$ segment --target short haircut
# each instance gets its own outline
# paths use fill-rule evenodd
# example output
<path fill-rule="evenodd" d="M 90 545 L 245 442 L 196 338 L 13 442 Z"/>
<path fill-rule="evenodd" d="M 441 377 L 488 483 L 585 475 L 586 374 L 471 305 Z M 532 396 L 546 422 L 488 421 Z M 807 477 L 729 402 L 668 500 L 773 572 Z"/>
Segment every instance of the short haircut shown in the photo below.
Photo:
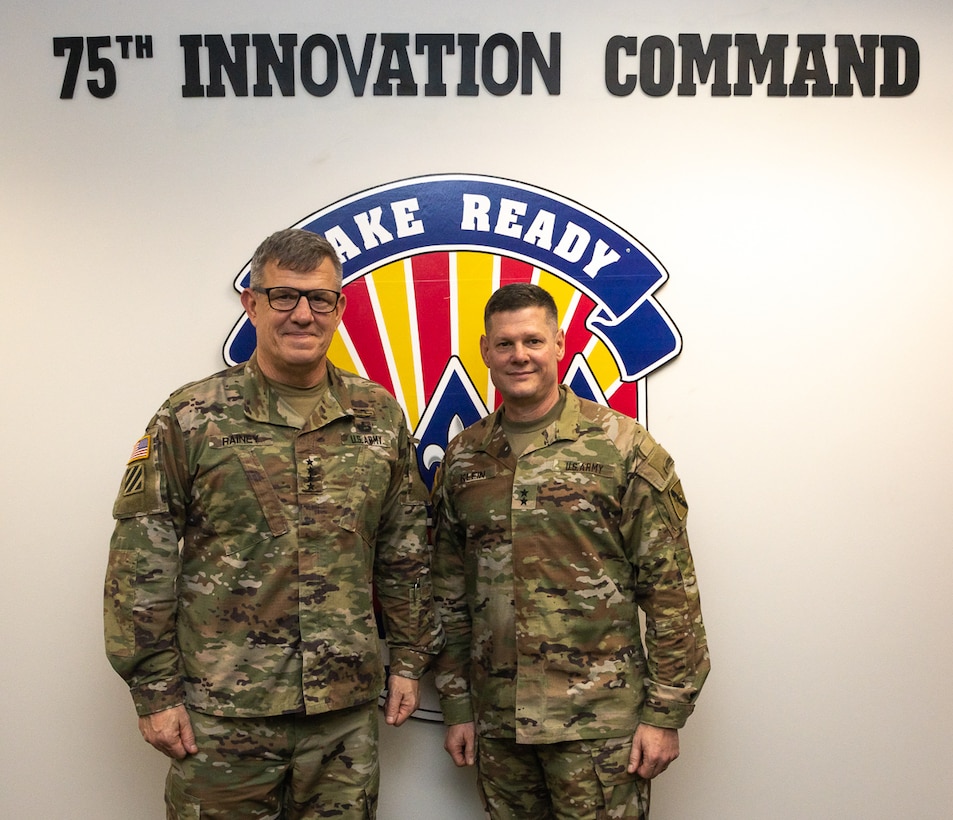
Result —
<path fill-rule="evenodd" d="M 554 300 L 550 293 L 537 285 L 526 283 L 513 283 L 500 288 L 492 294 L 486 305 L 484 313 L 484 328 L 488 328 L 491 317 L 496 313 L 515 311 L 527 308 L 540 307 L 544 309 L 548 318 L 554 325 L 558 325 L 558 311 Z"/>
<path fill-rule="evenodd" d="M 343 278 L 342 266 L 334 248 L 324 237 L 308 230 L 290 228 L 275 232 L 264 240 L 257 248 L 252 258 L 250 284 L 252 288 L 261 288 L 264 278 L 264 268 L 269 262 L 273 262 L 279 267 L 297 272 L 307 273 L 318 267 L 325 258 L 330 258 L 333 263 L 337 280 L 337 291 L 341 289 Z"/>

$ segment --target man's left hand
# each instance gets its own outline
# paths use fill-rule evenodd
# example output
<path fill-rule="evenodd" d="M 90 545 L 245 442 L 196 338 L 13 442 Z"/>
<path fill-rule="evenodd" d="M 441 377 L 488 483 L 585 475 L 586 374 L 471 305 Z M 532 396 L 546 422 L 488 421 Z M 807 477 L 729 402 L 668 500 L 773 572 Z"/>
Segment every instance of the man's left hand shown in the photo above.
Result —
<path fill-rule="evenodd" d="M 679 755 L 679 740 L 677 730 L 656 727 L 640 723 L 634 735 L 627 771 L 649 781 L 663 772 Z"/>
<path fill-rule="evenodd" d="M 419 681 L 417 680 L 396 675 L 391 675 L 388 680 L 388 693 L 385 705 L 385 720 L 388 725 L 401 726 L 413 713 L 418 708 L 420 700 L 419 693 Z"/>

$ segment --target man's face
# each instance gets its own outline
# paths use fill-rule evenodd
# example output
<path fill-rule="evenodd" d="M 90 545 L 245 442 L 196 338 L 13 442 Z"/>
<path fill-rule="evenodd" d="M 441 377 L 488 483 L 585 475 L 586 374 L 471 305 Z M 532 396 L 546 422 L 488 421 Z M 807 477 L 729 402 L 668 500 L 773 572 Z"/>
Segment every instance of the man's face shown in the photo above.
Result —
<path fill-rule="evenodd" d="M 503 399 L 509 417 L 515 420 L 531 420 L 541 417 L 556 403 L 558 396 L 558 365 L 565 353 L 565 335 L 548 316 L 543 307 L 530 307 L 514 311 L 499 312 L 490 316 L 486 334 L 481 339 L 481 353 L 492 380 Z"/>
<path fill-rule="evenodd" d="M 265 375 L 278 382 L 301 387 L 315 386 L 325 375 L 327 351 L 344 312 L 346 300 L 342 293 L 334 311 L 326 314 L 313 313 L 306 298 L 301 298 L 294 310 L 283 312 L 271 308 L 266 294 L 246 289 L 242 294 L 242 303 L 251 322 L 256 329 L 258 361 Z M 332 259 L 325 257 L 315 269 L 309 272 L 298 272 L 278 267 L 273 260 L 264 265 L 262 288 L 289 287 L 304 291 L 317 289 L 340 290 Z"/>

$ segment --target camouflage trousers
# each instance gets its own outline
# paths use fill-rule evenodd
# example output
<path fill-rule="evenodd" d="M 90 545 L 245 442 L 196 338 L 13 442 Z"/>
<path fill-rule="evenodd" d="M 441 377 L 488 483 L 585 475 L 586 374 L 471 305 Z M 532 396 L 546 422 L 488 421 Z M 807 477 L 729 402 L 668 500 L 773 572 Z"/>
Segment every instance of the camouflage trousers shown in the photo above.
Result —
<path fill-rule="evenodd" d="M 222 718 L 189 711 L 199 752 L 180 761 L 173 760 L 166 782 L 167 820 L 263 818 L 270 820 L 309 820 L 313 818 L 345 818 L 349 820 L 366 820 L 376 816 L 379 781 L 378 748 L 378 719 L 376 701 L 351 708 L 315 716 L 295 715 L 254 718 Z"/>
<path fill-rule="evenodd" d="M 631 745 L 631 735 L 619 738 L 573 741 L 542 745 L 523 745 L 511 740 L 480 737 L 478 741 L 478 782 L 485 808 L 492 820 L 608 820 L 618 818 L 648 819 L 650 783 L 626 772 Z"/>

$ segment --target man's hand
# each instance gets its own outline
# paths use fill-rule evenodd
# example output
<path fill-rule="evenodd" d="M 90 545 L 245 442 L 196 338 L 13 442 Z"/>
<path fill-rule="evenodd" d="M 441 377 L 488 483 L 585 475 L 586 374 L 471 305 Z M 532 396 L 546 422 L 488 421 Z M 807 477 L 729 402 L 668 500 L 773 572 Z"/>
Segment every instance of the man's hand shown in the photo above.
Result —
<path fill-rule="evenodd" d="M 419 681 L 417 680 L 396 675 L 390 675 L 388 681 L 388 693 L 385 708 L 385 720 L 388 725 L 401 726 L 413 713 L 418 708 L 420 699 L 419 694 Z"/>
<path fill-rule="evenodd" d="M 446 733 L 444 747 L 458 767 L 474 765 L 476 756 L 475 727 L 474 721 L 448 726 Z"/>
<path fill-rule="evenodd" d="M 139 728 L 144 739 L 163 754 L 176 759 L 183 759 L 189 754 L 195 754 L 198 750 L 190 720 L 185 706 L 181 705 L 169 709 L 140 717 Z"/>
<path fill-rule="evenodd" d="M 679 742 L 677 730 L 656 727 L 640 723 L 634 735 L 627 771 L 648 781 L 663 772 L 679 755 Z"/>

